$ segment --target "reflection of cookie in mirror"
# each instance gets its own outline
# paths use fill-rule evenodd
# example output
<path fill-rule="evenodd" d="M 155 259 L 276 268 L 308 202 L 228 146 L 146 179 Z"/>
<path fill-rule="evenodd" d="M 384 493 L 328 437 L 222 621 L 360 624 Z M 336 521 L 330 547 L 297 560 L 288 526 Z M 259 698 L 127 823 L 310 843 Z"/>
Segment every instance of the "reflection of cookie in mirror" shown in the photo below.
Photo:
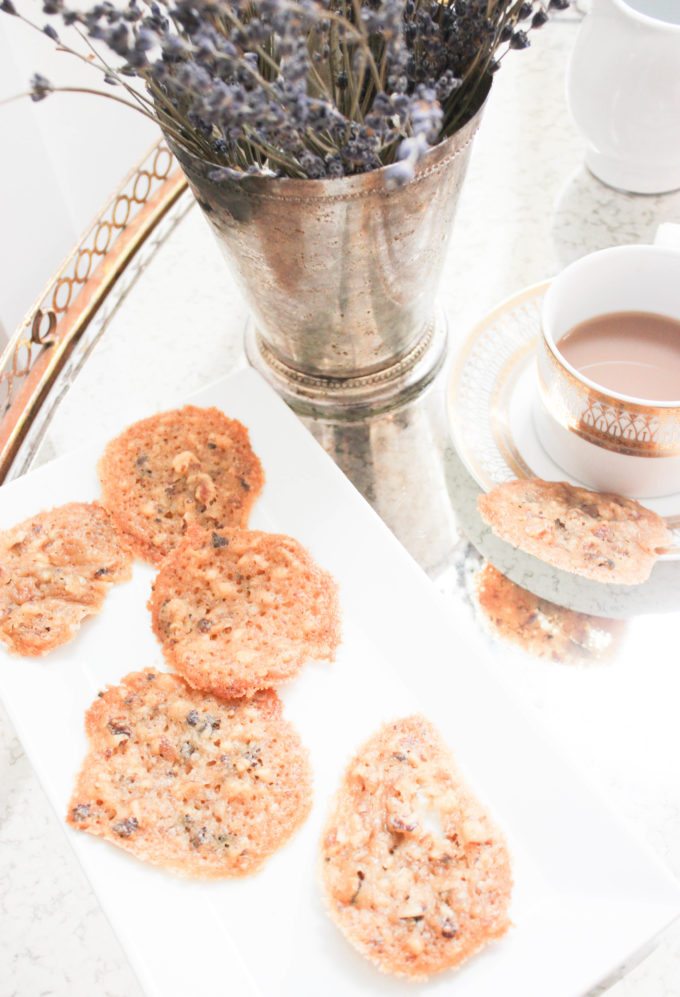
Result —
<path fill-rule="evenodd" d="M 537 596 L 513 582 L 488 562 L 475 576 L 475 587 L 478 604 L 495 635 L 516 645 L 529 654 L 568 664 L 601 662 L 612 657 L 623 636 L 626 625 L 624 621 L 573 611 Z"/>
<path fill-rule="evenodd" d="M 642 583 L 648 578 L 661 550 L 672 542 L 672 534 L 660 516 L 636 501 L 613 494 L 592 491 L 563 482 L 546 481 L 534 478 L 504 482 L 478 498 L 478 507 L 481 517 L 501 539 L 555 567 L 599 582 L 630 585 Z"/>

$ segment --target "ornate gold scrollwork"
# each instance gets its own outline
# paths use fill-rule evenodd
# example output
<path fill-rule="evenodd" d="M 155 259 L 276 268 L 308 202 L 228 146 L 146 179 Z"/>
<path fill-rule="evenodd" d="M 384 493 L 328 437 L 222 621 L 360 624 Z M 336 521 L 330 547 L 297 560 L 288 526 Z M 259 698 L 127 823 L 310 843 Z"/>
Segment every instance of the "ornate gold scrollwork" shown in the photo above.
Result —
<path fill-rule="evenodd" d="M 4 480 L 21 443 L 68 356 L 113 285 L 149 234 L 186 188 L 186 183 L 166 145 L 161 140 L 124 181 L 93 224 L 66 259 L 12 337 L 0 359 L 0 483 Z"/>
<path fill-rule="evenodd" d="M 46 312 L 39 308 L 35 313 L 31 327 L 31 342 L 44 347 L 53 346 L 56 340 L 54 335 L 57 324 L 57 318 L 55 313 L 52 309 Z M 46 317 L 48 321 L 48 327 L 44 332 L 40 330 Z"/>

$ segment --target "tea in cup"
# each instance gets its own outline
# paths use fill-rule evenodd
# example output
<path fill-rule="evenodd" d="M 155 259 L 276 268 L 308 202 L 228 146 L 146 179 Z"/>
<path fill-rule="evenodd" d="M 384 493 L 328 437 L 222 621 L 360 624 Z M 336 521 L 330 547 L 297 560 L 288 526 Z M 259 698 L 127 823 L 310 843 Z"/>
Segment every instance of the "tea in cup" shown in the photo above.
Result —
<path fill-rule="evenodd" d="M 567 474 L 591 488 L 637 498 L 651 498 L 680 492 L 680 250 L 659 246 L 622 246 L 590 254 L 567 267 L 551 284 L 543 301 L 538 356 L 538 403 L 534 411 L 537 435 L 544 449 Z"/>

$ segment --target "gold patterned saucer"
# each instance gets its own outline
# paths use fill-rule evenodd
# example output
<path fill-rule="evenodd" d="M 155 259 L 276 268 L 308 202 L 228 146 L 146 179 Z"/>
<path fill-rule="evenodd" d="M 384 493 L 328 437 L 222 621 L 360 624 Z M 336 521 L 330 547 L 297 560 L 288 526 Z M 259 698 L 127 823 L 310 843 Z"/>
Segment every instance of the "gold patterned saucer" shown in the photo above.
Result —
<path fill-rule="evenodd" d="M 548 480 L 568 480 L 575 484 L 581 484 L 560 468 L 541 446 L 534 427 L 533 410 L 536 397 L 536 353 L 540 332 L 540 311 L 542 300 L 550 282 L 546 281 L 523 290 L 504 301 L 484 317 L 472 331 L 458 353 L 449 377 L 447 403 L 451 434 L 458 453 L 471 475 L 485 491 L 504 481 L 517 478 L 538 477 Z M 680 492 L 663 498 L 645 499 L 644 504 L 664 517 L 674 536 L 674 543 L 663 556 L 667 558 L 680 558 Z"/>

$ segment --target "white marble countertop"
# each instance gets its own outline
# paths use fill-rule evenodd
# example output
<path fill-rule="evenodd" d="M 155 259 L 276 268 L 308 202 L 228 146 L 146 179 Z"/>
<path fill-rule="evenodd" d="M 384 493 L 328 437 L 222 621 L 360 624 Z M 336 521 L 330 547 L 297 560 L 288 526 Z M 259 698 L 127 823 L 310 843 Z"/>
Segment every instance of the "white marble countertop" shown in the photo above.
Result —
<path fill-rule="evenodd" d="M 570 11 L 535 35 L 531 49 L 511 56 L 497 78 L 474 149 L 456 220 L 441 295 L 450 322 L 451 356 L 474 323 L 509 294 L 549 276 L 584 252 L 614 244 L 651 241 L 660 221 L 680 221 L 680 194 L 638 197 L 612 191 L 595 180 L 583 167 L 583 142 L 569 118 L 564 99 L 565 64 L 575 36 L 579 15 Z M 624 655 L 598 668 L 566 667 L 493 644 L 495 672 L 619 814 L 674 873 L 680 877 L 680 738 L 676 707 L 680 692 L 674 641 L 680 614 L 666 612 L 632 621 Z M 247 316 L 198 209 L 191 208 L 129 291 L 97 347 L 57 411 L 42 446 L 41 460 L 107 434 L 151 407 L 160 409 L 244 362 L 240 334 Z M 6 717 L 0 709 L 0 997 L 137 997 L 142 991 L 62 833 L 61 818 L 53 813 Z M 422 446 L 424 437 L 443 453 L 447 437 L 443 401 L 445 378 L 440 378 L 422 409 L 403 420 L 386 419 L 377 427 L 371 446 L 389 457 L 394 447 L 439 498 L 424 519 L 407 495 L 403 478 L 387 460 L 379 476 L 360 429 L 334 445 L 332 427 L 310 427 L 427 571 L 446 598 L 459 599 L 463 512 L 448 501 L 444 478 L 460 495 L 471 485 L 451 454 L 446 471 Z M 654 951 L 609 988 L 610 997 L 674 997 L 680 993 L 680 925 L 667 929 Z"/>

